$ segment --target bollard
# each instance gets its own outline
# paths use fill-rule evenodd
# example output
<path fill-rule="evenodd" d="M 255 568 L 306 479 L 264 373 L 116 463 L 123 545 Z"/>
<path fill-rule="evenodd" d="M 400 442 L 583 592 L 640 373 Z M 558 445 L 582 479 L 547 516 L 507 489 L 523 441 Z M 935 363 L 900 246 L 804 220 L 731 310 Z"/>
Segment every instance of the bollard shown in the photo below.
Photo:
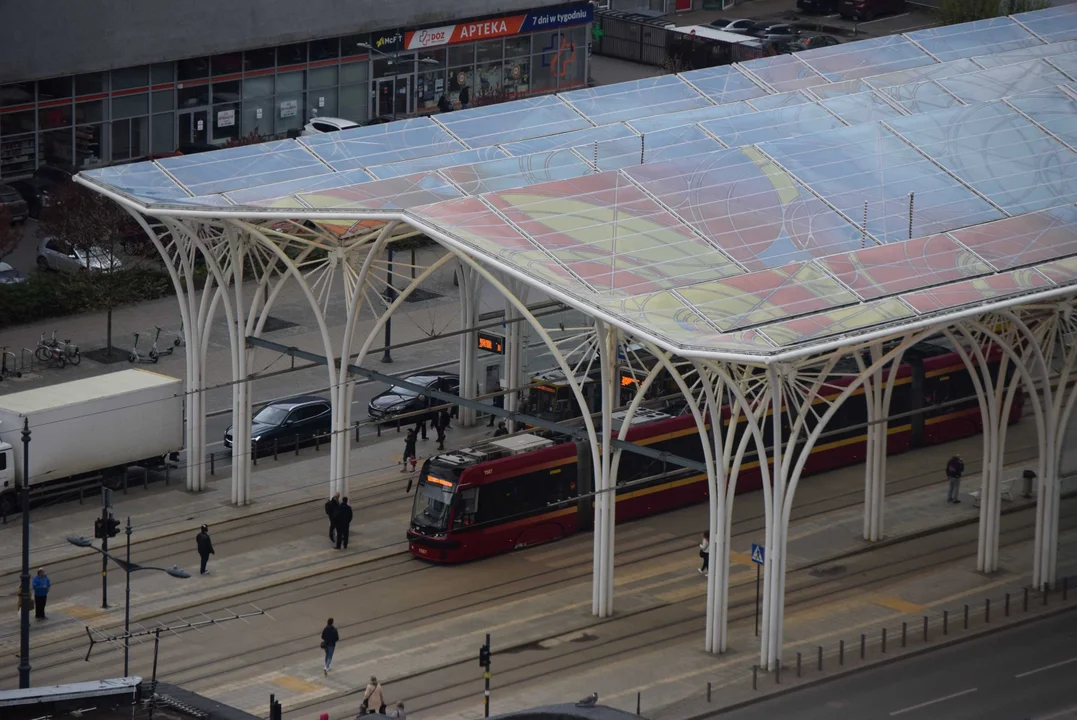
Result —
<path fill-rule="evenodd" d="M 823 670 L 823 647 L 818 645 L 818 670 L 821 671 Z"/>
<path fill-rule="evenodd" d="M 985 602 L 985 623 L 990 623 L 990 599 L 986 597 Z"/>
<path fill-rule="evenodd" d="M 707 700 L 708 704 L 711 703 L 711 697 L 712 685 L 710 681 L 708 681 L 707 684 Z"/>
<path fill-rule="evenodd" d="M 251 455 L 252 463 L 255 467 L 257 465 L 258 453 L 258 449 L 257 444 L 252 442 L 251 447 Z"/>
<path fill-rule="evenodd" d="M 969 619 L 969 604 L 964 604 L 964 610 L 963 629 L 966 630 L 968 629 Z"/>
<path fill-rule="evenodd" d="M 929 618 L 925 615 L 923 618 L 923 638 L 925 642 L 928 640 L 928 636 Z"/>
<path fill-rule="evenodd" d="M 641 715 L 641 692 L 637 692 L 637 702 L 636 715 L 639 716 Z"/>
<path fill-rule="evenodd" d="M 143 467 L 143 478 L 144 490 L 148 490 L 148 468 Z"/>
<path fill-rule="evenodd" d="M 278 438 L 274 438 L 273 445 L 273 453 L 274 461 L 278 461 L 279 447 L 279 443 Z"/>
<path fill-rule="evenodd" d="M 1005 595 L 1004 610 L 1004 616 L 1009 617 L 1010 611 L 1010 594 L 1008 591 Z"/>
<path fill-rule="evenodd" d="M 294 452 L 295 456 L 299 457 L 300 444 L 300 440 L 298 434 L 295 437 L 294 448 Z"/>
<path fill-rule="evenodd" d="M 801 676 L 802 662 L 801 653 L 797 651 L 797 677 L 800 678 Z"/>
<path fill-rule="evenodd" d="M 881 630 L 881 652 L 885 654 L 886 653 L 886 649 L 887 631 L 885 627 Z"/>
<path fill-rule="evenodd" d="M 358 422 L 356 422 L 355 425 L 354 429 L 355 433 L 355 442 L 359 444 L 360 438 L 360 426 Z"/>
<path fill-rule="evenodd" d="M 758 665 L 753 665 L 753 673 L 752 682 L 753 690 L 757 690 L 757 683 Z"/>
<path fill-rule="evenodd" d="M 209 453 L 210 465 L 210 474 L 215 476 L 215 469 L 214 454 L 212 451 Z"/>
<path fill-rule="evenodd" d="M 844 640 L 839 640 L 839 666 L 843 666 L 844 662 Z"/>
<path fill-rule="evenodd" d="M 780 684 L 781 672 L 781 660 L 777 658 L 776 663 L 776 684 Z"/>
<path fill-rule="evenodd" d="M 943 634 L 946 635 L 948 634 L 948 611 L 944 610 L 943 613 Z"/>
<path fill-rule="evenodd" d="M 1024 590 L 1023 605 L 1023 611 L 1026 612 L 1028 611 L 1029 599 L 1029 588 L 1025 586 Z"/>
<path fill-rule="evenodd" d="M 166 487 L 169 486 L 170 480 L 170 472 L 171 466 L 167 461 L 165 464 L 165 483 Z"/>
<path fill-rule="evenodd" d="M 381 438 L 381 430 L 382 426 L 381 423 L 377 423 L 376 426 L 376 431 L 377 437 Z"/>
<path fill-rule="evenodd" d="M 866 634 L 862 633 L 860 637 L 860 658 L 863 659 L 865 658 L 866 648 Z"/>

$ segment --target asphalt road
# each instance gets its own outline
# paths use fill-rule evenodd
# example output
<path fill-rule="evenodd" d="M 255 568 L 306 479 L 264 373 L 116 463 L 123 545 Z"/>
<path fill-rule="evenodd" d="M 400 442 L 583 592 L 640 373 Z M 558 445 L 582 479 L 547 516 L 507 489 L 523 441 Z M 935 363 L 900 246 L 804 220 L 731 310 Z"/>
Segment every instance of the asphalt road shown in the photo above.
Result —
<path fill-rule="evenodd" d="M 831 720 L 835 718 L 921 720 L 945 718 L 949 720 L 1037 720 L 1077 718 L 1077 612 L 1072 612 L 1008 630 L 792 693 L 717 716 L 723 720 Z"/>

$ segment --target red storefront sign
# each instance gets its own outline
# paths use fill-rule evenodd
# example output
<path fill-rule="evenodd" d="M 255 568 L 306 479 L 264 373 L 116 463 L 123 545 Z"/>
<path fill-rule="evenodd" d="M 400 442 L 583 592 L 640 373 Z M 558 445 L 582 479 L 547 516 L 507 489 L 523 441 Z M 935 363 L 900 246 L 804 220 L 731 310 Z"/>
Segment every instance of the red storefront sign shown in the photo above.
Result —
<path fill-rule="evenodd" d="M 405 49 L 412 50 L 496 38 L 518 34 L 523 26 L 527 14 L 508 17 L 439 27 L 409 32 L 405 33 Z"/>

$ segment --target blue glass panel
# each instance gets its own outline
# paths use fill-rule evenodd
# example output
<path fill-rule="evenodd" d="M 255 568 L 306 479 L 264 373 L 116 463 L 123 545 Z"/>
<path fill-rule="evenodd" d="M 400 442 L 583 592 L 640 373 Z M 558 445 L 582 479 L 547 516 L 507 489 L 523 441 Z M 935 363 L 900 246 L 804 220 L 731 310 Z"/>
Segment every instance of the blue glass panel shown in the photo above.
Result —
<path fill-rule="evenodd" d="M 884 94 L 912 113 L 920 113 L 960 106 L 964 104 L 952 94 L 944 89 L 934 81 L 926 81 L 898 86 L 881 88 L 880 92 Z"/>
<path fill-rule="evenodd" d="M 826 78 L 812 70 L 810 66 L 802 62 L 794 55 L 779 55 L 771 57 L 761 58 L 741 63 L 741 67 L 757 77 L 778 92 L 782 92 L 827 83 Z"/>
<path fill-rule="evenodd" d="M 862 80 L 857 79 L 822 85 L 812 86 L 808 92 L 820 99 L 824 99 L 863 92 L 871 90 L 871 86 Z"/>
<path fill-rule="evenodd" d="M 584 118 L 555 96 L 543 96 L 437 115 L 436 120 L 447 128 L 458 138 L 471 147 L 487 146 L 592 127 Z"/>
<path fill-rule="evenodd" d="M 289 196 L 300 193 L 343 187 L 367 182 L 373 179 L 371 175 L 362 169 L 304 178 L 239 190 L 227 193 L 227 197 L 237 204 L 242 205 L 257 203 Z"/>
<path fill-rule="evenodd" d="M 804 51 L 797 54 L 799 58 L 828 79 L 835 82 L 902 70 L 910 68 L 936 64 L 935 60 L 899 34 Z"/>
<path fill-rule="evenodd" d="M 437 170 L 455 166 L 474 163 L 506 157 L 507 153 L 495 147 L 484 147 L 474 149 L 410 160 L 385 165 L 368 167 L 368 171 L 375 177 L 381 179 L 412 174 L 424 171 Z"/>
<path fill-rule="evenodd" d="M 982 68 L 970 59 L 964 58 L 948 62 L 922 66 L 915 68 L 868 77 L 864 80 L 877 89 L 954 76 L 966 73 L 978 71 Z"/>
<path fill-rule="evenodd" d="M 716 103 L 721 104 L 750 99 L 768 94 L 767 90 L 763 88 L 743 73 L 738 71 L 736 66 L 723 65 L 714 67 L 682 73 L 681 77 L 690 83 Z"/>
<path fill-rule="evenodd" d="M 876 122 L 822 133 L 764 143 L 761 148 L 778 163 L 858 224 L 862 222 L 867 202 L 867 231 L 873 236 L 885 242 L 901 241 L 909 238 L 909 193 L 915 193 L 912 234 L 916 237 L 938 233 L 1002 217 L 1001 213 L 903 141 Z"/>
<path fill-rule="evenodd" d="M 902 118 L 889 122 L 894 129 L 926 154 L 1011 214 L 1024 213 L 1077 201 L 1077 155 L 1046 135 L 1033 124 L 1002 103 L 984 103 L 967 107 Z"/>
<path fill-rule="evenodd" d="M 1057 88 L 1008 99 L 1011 104 L 1072 147 L 1077 147 L 1077 99 Z"/>
<path fill-rule="evenodd" d="M 693 156 L 723 150 L 722 146 L 696 126 L 688 125 L 649 133 L 639 138 L 609 141 L 598 145 L 598 167 L 602 171 L 642 165 L 641 160 L 646 163 L 655 163 L 680 157 Z M 593 159 L 594 146 L 584 146 L 576 149 L 586 158 Z"/>
<path fill-rule="evenodd" d="M 520 156 L 540 152 L 562 149 L 566 149 L 589 143 L 627 137 L 633 137 L 637 134 L 623 122 L 572 132 L 554 135 L 503 145 L 503 149 L 513 156 Z"/>
<path fill-rule="evenodd" d="M 326 174 L 333 172 L 321 162 L 306 148 L 292 141 L 281 141 L 227 149 L 206 153 L 162 159 L 158 163 L 195 195 L 208 195 L 300 178 Z"/>
<path fill-rule="evenodd" d="M 826 108 L 850 125 L 860 124 L 902 116 L 902 113 L 880 96 L 870 92 L 842 96 L 819 102 Z"/>
<path fill-rule="evenodd" d="M 488 192 L 506 190 L 558 180 L 565 180 L 595 173 L 593 168 L 570 150 L 559 150 L 454 167 L 444 170 L 443 174 L 469 195 L 477 195 Z"/>
<path fill-rule="evenodd" d="M 177 200 L 191 197 L 153 162 L 142 162 L 83 171 L 80 173 L 103 184 L 109 185 L 126 194 L 148 200 Z"/>
<path fill-rule="evenodd" d="M 1034 60 L 1021 63 L 997 67 L 975 73 L 935 81 L 966 103 L 980 103 L 1051 87 L 1068 82 L 1068 78 L 1042 60 Z"/>
<path fill-rule="evenodd" d="M 813 104 L 806 104 L 711 121 L 701 124 L 707 131 L 713 134 L 730 147 L 736 147 L 779 138 L 791 137 L 843 127 L 842 122 L 822 108 Z"/>
<path fill-rule="evenodd" d="M 300 142 L 306 145 L 335 170 L 341 171 L 446 153 L 467 149 L 446 131 L 428 118 L 417 118 L 301 138 Z"/>
<path fill-rule="evenodd" d="M 990 68 L 1018 63 L 1034 59 L 1077 52 L 1077 41 L 1068 41 L 1043 45 L 1037 45 L 1011 51 L 973 57 L 974 62 L 986 68 Z"/>
<path fill-rule="evenodd" d="M 713 104 L 673 74 L 629 82 L 571 91 L 560 95 L 562 99 L 570 103 L 593 122 L 599 125 L 653 115 L 676 112 L 708 106 Z"/>
<path fill-rule="evenodd" d="M 1056 7 L 1014 15 L 1014 19 L 1027 27 L 1034 33 L 1050 43 L 1054 43 L 1066 40 L 1077 39 L 1077 6 L 1070 4 L 1062 4 Z"/>
<path fill-rule="evenodd" d="M 1071 77 L 1077 78 L 1077 53 L 1068 53 L 1068 54 L 1051 57 L 1045 61 L 1057 68 Z"/>
<path fill-rule="evenodd" d="M 735 102 L 675 113 L 660 115 L 632 120 L 630 126 L 640 133 L 647 133 L 699 122 L 707 120 L 755 112 L 751 106 L 744 102 Z"/>
<path fill-rule="evenodd" d="M 1000 17 L 985 20 L 920 30 L 905 35 L 943 62 L 950 60 L 984 54 L 984 50 L 988 48 L 1001 52 L 1042 44 L 1042 42 L 1018 24 L 1006 17 Z"/>
<path fill-rule="evenodd" d="M 808 103 L 814 100 L 803 91 L 797 90 L 794 91 L 763 96 L 750 101 L 750 104 L 760 111 L 769 110 Z"/>

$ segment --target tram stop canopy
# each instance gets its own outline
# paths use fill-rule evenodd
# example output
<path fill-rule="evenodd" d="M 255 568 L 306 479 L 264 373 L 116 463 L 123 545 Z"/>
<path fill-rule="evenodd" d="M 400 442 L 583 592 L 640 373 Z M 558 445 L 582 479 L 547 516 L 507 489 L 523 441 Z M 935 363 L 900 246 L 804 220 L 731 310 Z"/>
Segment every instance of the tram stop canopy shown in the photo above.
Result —
<path fill-rule="evenodd" d="M 1024 304 L 1074 292 L 1077 271 L 1077 6 L 1069 6 L 861 41 L 792 54 L 326 134 L 82 172 L 79 180 L 147 215 L 211 219 L 280 219 L 361 222 L 398 220 L 601 319 L 682 355 L 761 363 L 814 353 L 857 339 L 881 337 L 996 307 Z"/>

